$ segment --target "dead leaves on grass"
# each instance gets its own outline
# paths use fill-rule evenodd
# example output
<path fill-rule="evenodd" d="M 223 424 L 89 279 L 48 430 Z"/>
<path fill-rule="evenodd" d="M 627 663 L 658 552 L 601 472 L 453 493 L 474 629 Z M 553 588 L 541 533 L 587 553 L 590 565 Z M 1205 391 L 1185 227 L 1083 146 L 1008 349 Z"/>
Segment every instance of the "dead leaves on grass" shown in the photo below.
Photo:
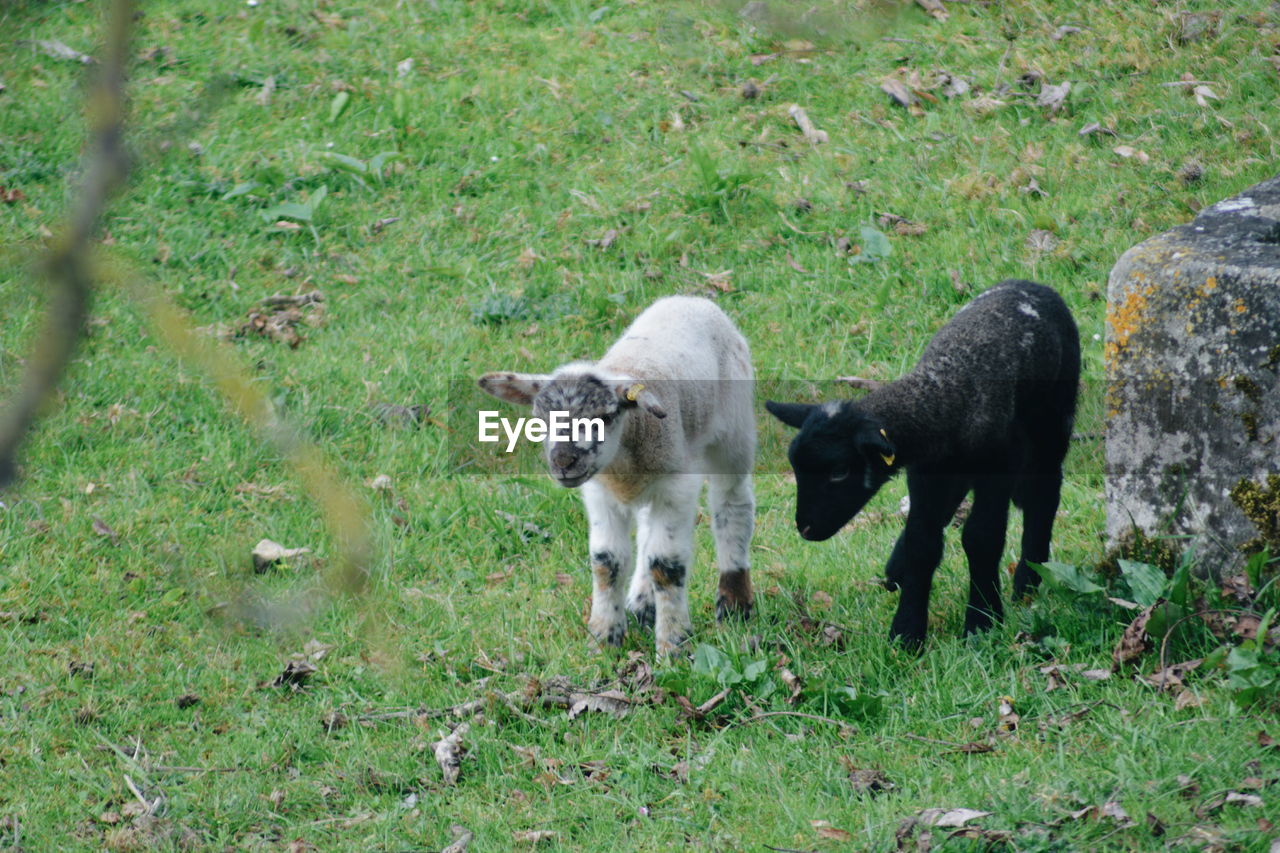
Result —
<path fill-rule="evenodd" d="M 232 335 L 237 338 L 260 337 L 287 344 L 291 348 L 297 348 L 304 339 L 298 330 L 299 325 L 318 326 L 324 321 L 324 295 L 318 289 L 306 293 L 290 295 L 277 294 L 264 298 L 261 302 L 261 310 L 255 309 L 250 311 L 246 320 Z"/>
<path fill-rule="evenodd" d="M 441 770 L 444 783 L 449 786 L 456 785 L 460 774 L 460 767 L 462 759 L 466 753 L 466 747 L 462 740 L 470 729 L 470 723 L 462 722 L 450 732 L 444 735 L 431 745 L 434 757 Z"/>
<path fill-rule="evenodd" d="M 269 539 L 264 538 L 255 545 L 251 553 L 253 568 L 256 573 L 263 573 L 280 562 L 311 553 L 311 549 L 307 547 L 293 548 L 287 548 Z"/>

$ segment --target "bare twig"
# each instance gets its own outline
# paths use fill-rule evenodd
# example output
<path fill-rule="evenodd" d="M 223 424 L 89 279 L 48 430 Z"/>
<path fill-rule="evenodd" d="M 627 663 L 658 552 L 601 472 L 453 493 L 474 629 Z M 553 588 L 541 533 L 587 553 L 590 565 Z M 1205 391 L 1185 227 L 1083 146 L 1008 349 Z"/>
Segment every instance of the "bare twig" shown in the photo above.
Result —
<path fill-rule="evenodd" d="M 828 723 L 840 727 L 853 729 L 853 727 L 849 722 L 832 718 L 802 712 L 788 711 L 771 711 L 756 714 L 743 720 L 738 724 L 747 724 L 768 718 L 781 716 L 807 719 L 812 721 Z"/>
<path fill-rule="evenodd" d="M 32 425 L 42 405 L 50 399 L 82 336 L 94 286 L 88 258 L 90 242 L 112 191 L 123 182 L 129 170 L 123 144 L 124 85 L 129 33 L 133 17 L 133 4 L 128 0 L 114 0 L 110 11 L 104 57 L 90 93 L 88 105 L 90 139 L 84 163 L 84 178 L 75 207 L 61 233 L 55 238 L 40 268 L 50 287 L 49 304 L 43 328 L 14 397 L 0 411 L 0 489 L 17 479 L 16 453 L 19 445 Z"/>

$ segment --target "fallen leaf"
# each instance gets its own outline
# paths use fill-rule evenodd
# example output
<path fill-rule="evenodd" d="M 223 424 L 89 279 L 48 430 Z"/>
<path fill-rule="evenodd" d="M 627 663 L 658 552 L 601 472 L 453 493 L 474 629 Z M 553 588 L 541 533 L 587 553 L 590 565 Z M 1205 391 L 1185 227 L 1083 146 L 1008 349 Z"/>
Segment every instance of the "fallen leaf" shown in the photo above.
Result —
<path fill-rule="evenodd" d="M 1197 707 L 1203 704 L 1206 700 L 1192 691 L 1187 689 L 1182 689 L 1176 696 L 1174 704 L 1175 710 L 1182 710 L 1189 707 Z"/>
<path fill-rule="evenodd" d="M 948 840 L 955 839 L 965 839 L 983 842 L 983 849 L 994 849 L 1008 845 L 1013 841 L 1013 831 L 988 829 L 966 826 L 951 833 L 947 836 Z"/>
<path fill-rule="evenodd" d="M 788 113 L 800 129 L 806 141 L 814 145 L 829 142 L 829 135 L 824 131 L 817 129 L 803 108 L 796 104 L 791 104 Z"/>
<path fill-rule="evenodd" d="M 1169 665 L 1152 673 L 1144 678 L 1145 682 L 1158 689 L 1171 691 L 1182 686 L 1185 676 L 1196 669 L 1203 659 L 1195 659 L 1188 661 Z"/>
<path fill-rule="evenodd" d="M 706 280 L 706 284 L 713 289 L 725 293 L 731 292 L 733 288 L 731 282 L 732 270 L 724 270 L 714 273 L 701 273 Z"/>
<path fill-rule="evenodd" d="M 271 540 L 264 538 L 256 544 L 251 554 L 255 571 L 261 573 L 273 565 L 281 561 L 309 553 L 311 549 L 306 547 L 298 548 L 287 548 Z"/>
<path fill-rule="evenodd" d="M 847 759 L 842 758 L 845 763 L 849 782 L 855 794 L 869 794 L 874 795 L 891 791 L 896 787 L 880 769 L 865 769 L 848 766 Z"/>
<path fill-rule="evenodd" d="M 380 474 L 366 482 L 366 486 L 371 489 L 377 491 L 391 491 L 393 483 L 390 475 Z"/>
<path fill-rule="evenodd" d="M 1088 136 L 1096 133 L 1099 134 L 1114 136 L 1116 135 L 1115 131 L 1103 126 L 1097 122 L 1092 122 L 1087 124 L 1078 131 L 1078 136 Z"/>
<path fill-rule="evenodd" d="M 1007 103 L 989 95 L 984 94 L 963 103 L 963 108 L 979 117 L 990 115 L 1001 108 L 1007 105 Z"/>
<path fill-rule="evenodd" d="M 995 749 L 993 745 L 985 742 L 974 741 L 964 743 L 951 750 L 947 751 L 953 754 L 967 754 L 971 755 L 992 753 Z"/>
<path fill-rule="evenodd" d="M 890 228 L 900 236 L 920 236 L 927 232 L 927 226 L 910 220 L 892 213 L 880 213 L 877 218 L 877 222 L 884 228 Z"/>
<path fill-rule="evenodd" d="M 460 763 L 466 751 L 462 738 L 469 732 L 470 724 L 466 722 L 462 722 L 450 733 L 432 744 L 433 754 L 442 771 L 444 783 L 450 786 L 457 784 L 460 773 Z"/>
<path fill-rule="evenodd" d="M 992 815 L 992 812 L 961 808 L 948 810 L 940 808 L 931 808 L 922 811 L 916 816 L 920 823 L 927 826 L 935 826 L 943 828 L 952 827 L 960 827 L 969 821 Z"/>
<path fill-rule="evenodd" d="M 628 715 L 632 709 L 631 701 L 619 690 L 609 690 L 598 693 L 590 694 L 576 693 L 571 695 L 568 716 L 571 721 L 583 713 L 589 711 L 609 714 L 617 718 L 622 718 Z"/>
<path fill-rule="evenodd" d="M 321 716 L 321 726 L 328 735 L 345 727 L 348 723 L 348 718 L 341 711 L 333 710 Z"/>
<path fill-rule="evenodd" d="M 101 519 L 95 516 L 92 520 L 91 526 L 94 533 L 102 537 L 110 539 L 113 545 L 118 543 L 118 538 L 116 532 Z"/>
<path fill-rule="evenodd" d="M 1026 244 L 1031 250 L 1041 254 L 1050 252 L 1056 248 L 1060 242 L 1056 235 L 1051 231 L 1043 229 L 1035 229 L 1029 233 L 1026 239 Z"/>
<path fill-rule="evenodd" d="M 1037 105 L 1048 110 L 1052 113 L 1058 112 L 1064 105 L 1072 85 L 1069 81 L 1057 85 L 1043 84 L 1037 99 Z"/>
<path fill-rule="evenodd" d="M 1209 107 L 1208 100 L 1220 100 L 1219 96 L 1211 89 L 1206 85 L 1202 85 L 1193 86 L 1192 93 L 1197 104 L 1202 107 Z"/>
<path fill-rule="evenodd" d="M 916 0 L 917 4 L 930 16 L 940 21 L 945 21 L 949 19 L 949 14 L 943 5 L 941 0 Z"/>
<path fill-rule="evenodd" d="M 1083 28 L 1070 25 L 1060 25 L 1050 37 L 1055 41 L 1059 41 L 1068 35 L 1077 34 L 1083 32 Z"/>
<path fill-rule="evenodd" d="M 1119 156 L 1128 159 L 1134 159 L 1144 165 L 1150 162 L 1150 157 L 1146 152 L 1139 150 L 1127 145 L 1121 145 L 1113 148 L 1113 152 Z"/>
<path fill-rule="evenodd" d="M 1015 732 L 1021 717 L 1015 711 L 1012 702 L 1012 698 L 1008 696 L 1002 696 L 999 702 L 998 709 L 998 730 L 1002 732 L 1009 733 Z"/>
<path fill-rule="evenodd" d="M 513 840 L 518 843 L 535 844 L 545 841 L 549 841 L 559 837 L 559 833 L 551 830 L 521 830 L 513 832 Z"/>
<path fill-rule="evenodd" d="M 1237 791 L 1228 791 L 1211 799 L 1206 803 L 1195 810 L 1197 816 L 1203 818 L 1229 805 L 1235 805 L 1243 807 L 1260 807 L 1264 805 L 1264 801 L 1259 795 L 1242 793 Z"/>
<path fill-rule="evenodd" d="M 1150 651 L 1152 644 L 1152 640 L 1146 630 L 1146 626 L 1152 614 L 1153 608 L 1160 605 L 1159 601 L 1143 610 L 1126 628 L 1113 653 L 1113 671 L 1118 672 L 1124 665 L 1133 661 Z"/>
<path fill-rule="evenodd" d="M 603 251 L 609 249 L 616 241 L 619 235 L 617 229 L 610 228 L 598 239 L 591 239 L 586 241 L 588 245 L 601 249 Z"/>
<path fill-rule="evenodd" d="M 969 92 L 971 88 L 970 83 L 965 79 L 951 74 L 947 72 L 942 72 L 939 76 L 939 82 L 941 86 L 941 91 L 944 96 L 948 98 L 954 98 L 965 94 Z"/>
<path fill-rule="evenodd" d="M 376 403 L 370 407 L 374 416 L 381 424 L 391 426 L 414 427 L 424 423 L 429 416 L 431 411 L 429 406 L 420 404 L 406 406 L 386 403 Z"/>
<path fill-rule="evenodd" d="M 290 660 L 286 665 L 283 671 L 270 683 L 271 688 L 288 687 L 294 690 L 300 689 L 311 676 L 318 671 L 317 667 L 308 661 L 296 660 Z"/>
<path fill-rule="evenodd" d="M 1195 12 L 1185 11 L 1178 14 L 1175 39 L 1179 45 L 1193 44 L 1208 38 L 1217 36 L 1222 13 L 1216 11 L 1202 12 Z"/>
<path fill-rule="evenodd" d="M 909 108 L 919 103 L 919 98 L 900 80 L 894 77 L 885 77 L 880 84 L 880 89 L 889 96 L 892 101 L 904 108 Z"/>
<path fill-rule="evenodd" d="M 726 688 L 699 705 L 694 707 L 687 697 L 680 695 L 674 697 L 676 702 L 681 708 L 681 716 L 686 719 L 703 720 L 728 697 L 731 692 L 731 688 Z"/>
<path fill-rule="evenodd" d="M 803 690 L 803 683 L 799 677 L 786 667 L 778 667 L 778 673 L 780 678 L 789 693 L 787 700 L 788 703 L 794 705 L 798 703 L 801 697 Z"/>
<path fill-rule="evenodd" d="M 466 828 L 460 825 L 455 824 L 450 826 L 450 831 L 453 836 L 453 841 L 439 852 L 441 853 L 465 853 L 474 836 L 472 832 Z"/>
<path fill-rule="evenodd" d="M 811 820 L 811 825 L 819 837 L 829 840 L 844 842 L 852 840 L 852 835 L 848 831 L 834 827 L 828 822 L 824 820 Z"/>
<path fill-rule="evenodd" d="M 83 64 L 92 64 L 96 62 L 93 57 L 76 50 L 57 40 L 38 40 L 33 43 L 46 55 L 54 59 L 74 61 Z"/>

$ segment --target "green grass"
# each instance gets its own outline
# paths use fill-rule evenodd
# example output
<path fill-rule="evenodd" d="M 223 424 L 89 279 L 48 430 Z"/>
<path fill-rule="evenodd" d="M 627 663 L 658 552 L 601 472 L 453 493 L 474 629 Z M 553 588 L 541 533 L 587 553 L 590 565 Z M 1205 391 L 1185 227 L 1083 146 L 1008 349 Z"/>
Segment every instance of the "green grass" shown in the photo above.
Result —
<path fill-rule="evenodd" d="M 626 719 L 537 708 L 524 718 L 497 702 L 471 728 L 457 786 L 444 787 L 430 749 L 444 721 L 358 723 L 359 715 L 410 707 L 439 708 L 523 687 L 528 677 L 608 684 L 628 652 L 651 652 L 651 636 L 631 635 L 623 653 L 592 651 L 583 624 L 586 532 L 577 498 L 537 473 L 487 477 L 456 471 L 448 403 L 478 373 L 501 368 L 538 370 L 597 353 L 652 299 L 675 292 L 713 295 L 742 327 L 763 378 L 812 382 L 826 396 L 837 374 L 890 378 L 910 368 L 933 331 L 974 293 L 1006 276 L 1032 277 L 1057 287 L 1075 312 L 1083 335 L 1087 389 L 1055 543 L 1056 559 L 1090 565 L 1102 557 L 1102 464 L 1097 436 L 1106 273 L 1125 248 L 1274 173 L 1278 17 L 1263 0 L 1234 3 L 1207 39 L 1180 44 L 1178 15 L 1225 4 L 1106 2 L 949 4 L 945 23 L 910 5 L 879 31 L 856 18 L 803 51 L 786 35 L 755 30 L 727 4 L 539 2 L 204 3 L 170 0 L 145 4 L 134 43 L 129 122 L 137 169 L 104 223 L 103 268 L 156 283 L 204 326 L 237 326 L 264 295 L 321 288 L 325 318 L 296 350 L 258 338 L 227 346 L 367 501 L 379 556 L 368 596 L 332 602 L 287 633 L 228 621 L 226 604 L 248 587 L 280 597 L 305 588 L 335 553 L 318 511 L 279 455 L 236 419 L 203 375 L 177 362 L 119 281 L 103 287 L 75 367 L 23 452 L 23 480 L 0 516 L 0 842 L 28 849 L 282 849 L 296 840 L 319 849 L 441 849 L 456 822 L 474 831 L 473 851 L 525 847 L 515 833 L 552 830 L 542 849 L 891 849 L 899 823 L 925 808 L 976 808 L 1020 850 L 1152 849 L 1173 839 L 1186 848 L 1265 850 L 1275 791 L 1259 790 L 1268 807 L 1206 807 L 1249 777 L 1275 780 L 1280 763 L 1254 736 L 1274 718 L 1236 710 L 1218 676 L 1191 682 L 1203 703 L 1178 710 L 1170 697 L 1122 676 L 1046 691 L 1045 661 L 1106 667 L 1127 615 L 1050 595 L 1011 607 L 1006 623 L 986 637 L 960 641 L 964 563 L 953 535 L 934 593 L 930 644 L 919 660 L 889 648 L 884 638 L 896 599 L 875 586 L 900 523 L 896 482 L 839 538 L 816 546 L 795 536 L 780 427 L 761 417 L 756 619 L 746 627 L 714 625 L 710 537 L 702 525 L 692 588 L 696 642 L 786 665 L 810 687 L 800 712 L 846 720 L 847 727 L 796 717 L 762 717 L 735 695 L 711 722 L 684 722 L 674 701 L 640 707 Z M 101 4 L 27 1 L 0 7 L 0 184 L 26 197 L 0 206 L 0 390 L 11 391 L 40 319 L 40 300 L 24 265 L 68 209 L 84 135 L 84 67 L 43 55 L 32 41 L 53 38 L 90 53 L 99 39 Z M 974 91 L 906 113 L 878 89 L 899 68 L 967 77 Z M 247 554 L 261 537 L 314 549 L 312 558 L 254 577 Z M 265 687 L 310 640 L 330 647 L 304 691 Z M 871 225 L 890 235 L 890 256 L 861 264 L 836 246 Z M 279 229 L 258 214 L 273 205 L 311 202 L 328 193 L 300 230 Z M 993 733 L 1006 695 L 1022 722 L 982 755 L 950 749 Z M 380 424 L 371 403 L 431 406 L 418 430 Z M 1057 115 L 1034 105 L 1032 73 L 1074 86 Z M 897 787 L 876 797 L 858 794 L 846 767 L 880 768 Z M 664 673 L 703 702 L 718 686 L 677 660 Z M 847 684 L 880 705 L 851 714 L 821 697 Z M 801 104 L 830 142 L 805 144 L 786 110 Z M 1068 815 L 1116 800 L 1136 824 Z M 394 150 L 379 174 L 336 167 L 331 152 L 367 162 Z M 133 816 L 127 779 L 159 807 L 155 822 Z M 1207 80 L 1218 99 L 1201 108 L 1174 80 Z M 985 116 L 963 105 L 1005 84 L 1004 106 Z M 900 235 L 877 219 L 887 212 L 926 226 L 923 235 Z M 526 542 L 500 510 L 552 534 Z M 337 709 L 353 722 L 329 733 L 320 721 Z M 850 832 L 850 841 L 820 836 L 812 820 Z M 823 643 L 823 623 L 840 626 L 841 648 Z M 1144 151 L 1147 163 L 1112 153 L 1118 144 Z M 1028 243 L 1035 229 L 1052 231 L 1053 247 Z M 983 849 L 983 840 L 952 839 L 947 849 Z M 749 77 L 764 90 L 753 100 L 739 94 Z M 777 693 L 757 710 L 791 709 Z M 385 473 L 390 493 L 362 485 Z M 1095 121 L 1116 135 L 1077 133 Z M 1054 41 L 1060 24 L 1088 28 Z M 1034 641 L 1051 624 L 1057 644 Z"/>

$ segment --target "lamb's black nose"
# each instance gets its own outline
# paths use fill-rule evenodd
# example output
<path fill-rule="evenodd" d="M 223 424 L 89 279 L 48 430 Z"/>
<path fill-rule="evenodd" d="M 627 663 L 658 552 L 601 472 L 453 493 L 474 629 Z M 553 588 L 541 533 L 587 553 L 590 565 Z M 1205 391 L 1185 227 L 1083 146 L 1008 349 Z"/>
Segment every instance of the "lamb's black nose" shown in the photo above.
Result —
<path fill-rule="evenodd" d="M 554 448 L 551 454 L 551 461 L 557 468 L 566 469 L 571 467 L 574 461 L 574 455 L 570 449 L 562 446 Z"/>

